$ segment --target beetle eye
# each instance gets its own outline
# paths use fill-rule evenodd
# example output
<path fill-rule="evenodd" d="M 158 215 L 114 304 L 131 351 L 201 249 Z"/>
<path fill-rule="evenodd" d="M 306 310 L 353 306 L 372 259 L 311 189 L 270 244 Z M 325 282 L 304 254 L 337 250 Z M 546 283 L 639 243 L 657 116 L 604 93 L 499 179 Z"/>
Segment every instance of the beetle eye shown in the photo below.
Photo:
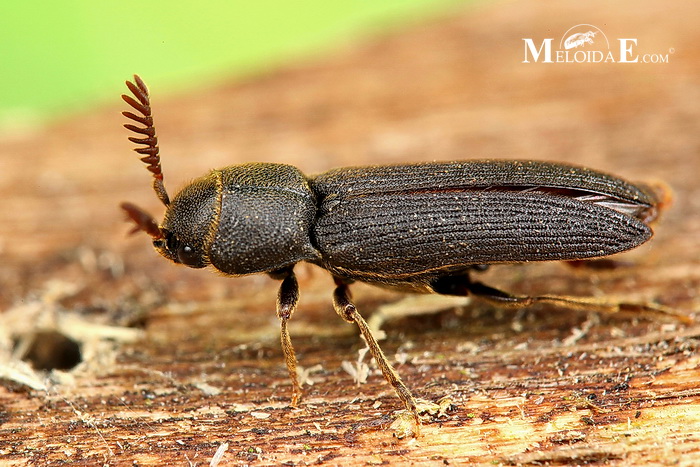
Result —
<path fill-rule="evenodd" d="M 185 244 L 180 244 L 177 249 L 177 256 L 179 261 L 183 264 L 190 266 L 199 266 L 201 262 L 200 256 L 195 249 Z"/>
<path fill-rule="evenodd" d="M 193 267 L 202 267 L 202 262 L 201 255 L 196 250 L 196 249 L 187 244 L 183 243 L 179 240 L 171 233 L 166 231 L 165 245 L 167 250 L 176 258 L 176 262 Z"/>

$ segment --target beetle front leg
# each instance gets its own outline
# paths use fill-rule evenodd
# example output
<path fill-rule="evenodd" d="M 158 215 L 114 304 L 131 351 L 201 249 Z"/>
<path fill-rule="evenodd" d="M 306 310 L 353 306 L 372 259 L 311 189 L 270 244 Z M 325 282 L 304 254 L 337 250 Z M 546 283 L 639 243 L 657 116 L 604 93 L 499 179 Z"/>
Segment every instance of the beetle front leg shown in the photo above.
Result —
<path fill-rule="evenodd" d="M 277 315 L 281 322 L 281 342 L 286 364 L 292 384 L 292 406 L 296 406 L 301 398 L 302 393 L 297 372 L 297 361 L 288 328 L 287 323 L 293 314 L 296 308 L 299 296 L 299 290 L 298 283 L 292 268 L 290 268 L 270 275 L 274 278 L 281 278 L 282 282 L 278 293 L 276 310 Z"/>
<path fill-rule="evenodd" d="M 367 323 L 357 310 L 356 306 L 352 303 L 348 284 L 344 282 L 339 278 L 335 278 L 336 286 L 333 296 L 333 303 L 335 311 L 346 321 L 357 325 L 375 361 L 382 372 L 385 379 L 390 383 L 408 411 L 416 423 L 416 431 L 420 425 L 420 421 L 418 413 L 417 402 L 412 394 L 388 360 L 371 331 Z"/>

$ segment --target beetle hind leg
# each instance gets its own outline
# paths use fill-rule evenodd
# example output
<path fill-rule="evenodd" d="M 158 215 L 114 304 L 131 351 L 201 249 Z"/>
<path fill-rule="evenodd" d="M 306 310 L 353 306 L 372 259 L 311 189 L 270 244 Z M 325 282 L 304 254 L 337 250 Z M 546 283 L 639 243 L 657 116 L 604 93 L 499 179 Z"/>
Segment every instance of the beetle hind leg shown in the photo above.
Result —
<path fill-rule="evenodd" d="M 461 275 L 457 276 L 445 276 L 432 281 L 431 286 L 436 293 L 451 295 L 470 295 L 495 305 L 508 308 L 522 308 L 531 306 L 535 304 L 549 304 L 575 310 L 612 314 L 622 312 L 636 313 L 667 317 L 687 323 L 694 322 L 691 318 L 671 308 L 655 304 L 618 301 L 593 297 L 580 297 L 560 295 L 541 295 L 537 296 L 517 295 L 494 288 L 480 282 L 471 281 L 468 275 Z"/>

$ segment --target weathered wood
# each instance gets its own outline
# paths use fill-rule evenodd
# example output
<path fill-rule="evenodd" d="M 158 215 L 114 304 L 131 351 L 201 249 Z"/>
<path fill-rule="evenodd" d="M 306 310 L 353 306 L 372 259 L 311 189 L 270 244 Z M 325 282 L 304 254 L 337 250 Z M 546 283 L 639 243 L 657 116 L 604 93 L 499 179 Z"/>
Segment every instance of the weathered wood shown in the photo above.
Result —
<path fill-rule="evenodd" d="M 424 424 L 420 439 L 396 440 L 390 428 L 399 401 L 375 369 L 359 387 L 342 367 L 357 363 L 362 346 L 354 328 L 338 319 L 331 307 L 332 282 L 323 271 L 307 265 L 297 268 L 303 297 L 290 328 L 300 363 L 309 373 L 300 407 L 289 407 L 291 390 L 281 352 L 274 303 L 278 283 L 265 277 L 230 279 L 174 266 L 155 256 L 144 237 L 131 238 L 116 205 L 126 199 L 162 211 L 120 125 L 115 107 L 28 134 L 4 135 L 0 143 L 0 307 L 0 464 L 208 464 L 219 448 L 222 463 L 358 465 L 392 463 L 613 464 L 682 463 L 700 459 L 700 358 L 697 353 L 700 327 L 645 319 L 589 315 L 542 307 L 515 314 L 474 302 L 464 305 L 426 305 L 435 313 L 392 318 L 384 323 L 384 348 L 417 396 L 433 401 L 450 395 L 454 408 Z M 580 271 L 558 264 L 499 267 L 483 273 L 483 280 L 519 293 L 608 294 L 697 312 L 700 281 L 700 157 L 700 108 L 697 103 L 699 67 L 697 15 L 676 5 L 647 1 L 494 4 L 454 13 L 314 63 L 300 65 L 251 81 L 172 100 L 152 89 L 167 185 L 171 191 L 209 168 L 253 159 L 293 163 L 309 173 L 348 164 L 484 157 L 540 158 L 580 163 L 635 179 L 665 180 L 675 191 L 675 201 L 659 222 L 653 242 L 620 258 L 631 264 L 611 271 Z M 640 51 L 674 51 L 668 64 L 522 65 L 522 37 L 556 37 L 583 20 L 602 26 L 613 37 L 638 37 Z M 77 369 L 45 378 L 11 357 L 11 337 L 55 326 L 81 342 L 85 361 Z M 364 315 L 403 298 L 399 295 L 359 285 L 352 290 Z"/>

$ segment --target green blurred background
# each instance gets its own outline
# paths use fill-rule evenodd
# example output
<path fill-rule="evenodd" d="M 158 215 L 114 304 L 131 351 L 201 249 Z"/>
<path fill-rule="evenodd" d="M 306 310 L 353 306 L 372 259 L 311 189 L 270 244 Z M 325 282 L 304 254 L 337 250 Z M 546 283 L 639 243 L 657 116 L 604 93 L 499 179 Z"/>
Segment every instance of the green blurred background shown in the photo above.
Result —
<path fill-rule="evenodd" d="M 246 76 L 332 49 L 374 33 L 441 12 L 460 2 L 456 0 L 313 0 L 287 1 L 281 0 L 176 2 L 161 0 L 142 1 L 126 0 L 115 1 L 75 0 L 53 2 L 5 0 L 0 7 L 0 56 L 3 62 L 0 77 L 0 128 L 19 124 L 23 121 L 44 121 L 71 114 L 108 102 L 121 92 L 123 81 L 136 72 L 146 78 L 149 84 L 165 90 L 182 89 L 192 84 L 211 83 L 235 76 Z"/>

